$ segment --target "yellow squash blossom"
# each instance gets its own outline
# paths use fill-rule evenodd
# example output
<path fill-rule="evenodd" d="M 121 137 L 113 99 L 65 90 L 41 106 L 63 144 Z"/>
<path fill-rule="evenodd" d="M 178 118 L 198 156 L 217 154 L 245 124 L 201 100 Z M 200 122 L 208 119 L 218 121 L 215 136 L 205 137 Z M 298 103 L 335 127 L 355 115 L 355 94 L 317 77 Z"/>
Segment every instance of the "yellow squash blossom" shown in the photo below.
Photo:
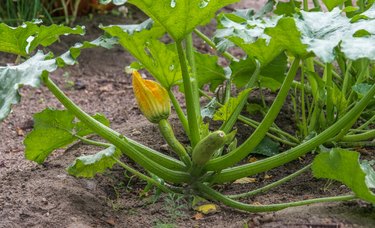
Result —
<path fill-rule="evenodd" d="M 138 71 L 133 71 L 132 77 L 133 89 L 138 105 L 140 109 L 144 115 L 150 122 L 155 123 L 159 123 L 161 119 L 166 119 L 169 117 L 171 108 L 170 107 L 170 99 L 166 90 L 161 85 L 154 81 L 148 80 L 143 79 Z"/>

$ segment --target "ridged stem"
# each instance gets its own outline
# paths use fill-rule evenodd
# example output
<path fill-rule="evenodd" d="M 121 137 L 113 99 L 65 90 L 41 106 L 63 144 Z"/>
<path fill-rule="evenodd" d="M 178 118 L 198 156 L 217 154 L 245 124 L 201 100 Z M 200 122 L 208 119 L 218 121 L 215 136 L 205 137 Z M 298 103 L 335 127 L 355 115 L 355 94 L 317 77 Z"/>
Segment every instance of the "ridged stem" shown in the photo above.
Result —
<path fill-rule="evenodd" d="M 350 123 L 353 119 L 357 117 L 358 113 L 362 112 L 373 98 L 375 94 L 375 85 L 373 85 L 364 97 L 349 111 L 336 122 L 331 126 L 316 136 L 311 139 L 304 142 L 297 146 L 286 151 L 271 157 L 248 164 L 226 169 L 221 171 L 215 178 L 214 182 L 221 183 L 230 181 L 238 179 L 244 177 L 253 175 L 262 172 L 266 171 L 284 164 L 298 158 L 299 157 L 314 149 L 318 146 L 328 141 L 336 135 Z"/>
<path fill-rule="evenodd" d="M 189 169 L 191 165 L 191 160 L 183 145 L 178 141 L 170 124 L 167 120 L 163 119 L 158 124 L 160 132 L 162 133 L 163 137 L 172 149 L 179 157 L 185 164 Z"/>
<path fill-rule="evenodd" d="M 291 67 L 274 102 L 260 124 L 249 138 L 239 147 L 230 153 L 220 157 L 213 159 L 206 164 L 205 169 L 208 170 L 218 171 L 231 166 L 242 160 L 244 158 L 259 144 L 266 134 L 276 118 L 280 110 L 283 105 L 294 78 L 296 74 L 299 67 L 300 58 L 295 58 Z"/>
<path fill-rule="evenodd" d="M 43 81 L 47 87 L 64 106 L 73 114 L 97 134 L 111 143 L 118 148 L 129 157 L 144 168 L 154 174 L 166 180 L 175 183 L 185 183 L 189 181 L 190 177 L 186 172 L 177 171 L 168 169 L 147 157 L 130 144 L 129 140 L 126 137 L 121 135 L 113 130 L 102 124 L 86 113 L 82 110 L 75 104 L 55 85 L 53 81 L 49 78 L 47 73 L 44 73 L 42 76 Z"/>

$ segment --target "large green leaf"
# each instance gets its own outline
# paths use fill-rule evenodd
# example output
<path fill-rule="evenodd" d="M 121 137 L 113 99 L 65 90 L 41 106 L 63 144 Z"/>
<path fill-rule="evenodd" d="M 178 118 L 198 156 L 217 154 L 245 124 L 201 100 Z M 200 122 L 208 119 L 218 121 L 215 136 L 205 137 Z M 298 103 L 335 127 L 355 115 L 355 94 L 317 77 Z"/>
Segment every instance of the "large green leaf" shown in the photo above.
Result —
<path fill-rule="evenodd" d="M 375 59 L 375 49 L 373 44 L 375 41 L 375 20 L 370 20 L 361 19 L 353 22 L 348 18 L 342 15 L 340 9 L 336 8 L 330 12 L 307 12 L 301 11 L 301 16 L 296 18 L 297 26 L 302 35 L 302 42 L 308 46 L 307 50 L 312 52 L 326 63 L 331 62 L 336 58 L 335 48 L 341 43 L 341 50 L 347 58 L 354 60 L 361 58 Z M 358 15 L 369 19 L 373 19 L 373 11 L 375 11 L 375 5 L 361 15 Z M 366 36 L 355 36 L 360 31 L 365 31 Z"/>
<path fill-rule="evenodd" d="M 300 37 L 300 32 L 298 31 L 293 18 L 285 17 L 278 20 L 276 26 L 272 27 L 268 27 L 264 28 L 264 36 L 268 36 L 267 40 L 263 38 L 258 39 L 254 42 L 246 42 L 240 37 L 231 36 L 227 38 L 229 39 L 238 46 L 242 48 L 248 55 L 259 60 L 263 65 L 267 65 L 284 51 L 288 51 L 294 54 L 294 55 L 303 57 L 307 54 L 306 50 L 306 46 L 301 42 Z"/>
<path fill-rule="evenodd" d="M 45 110 L 34 115 L 34 129 L 26 137 L 24 141 L 25 147 L 25 155 L 27 159 L 34 161 L 40 164 L 55 150 L 66 146 L 79 139 L 74 135 L 83 136 L 94 133 L 94 132 L 81 122 L 74 122 L 75 116 L 66 110 L 61 110 L 45 109 Z M 94 118 L 109 127 L 109 122 L 102 114 L 96 114 Z"/>
<path fill-rule="evenodd" d="M 40 45 L 45 47 L 50 45 L 59 39 L 59 36 L 64 35 L 71 34 L 75 34 L 84 35 L 84 27 L 78 26 L 74 28 L 67 27 L 62 25 L 40 26 L 36 23 L 30 22 L 25 22 L 23 25 L 15 28 L 2 23 L 0 25 L 0 52 L 6 52 L 24 56 L 27 56 Z"/>
<path fill-rule="evenodd" d="M 198 86 L 201 87 L 206 84 L 210 84 L 210 88 L 212 91 L 226 79 L 225 71 L 224 71 L 223 67 L 219 66 L 218 63 L 218 57 L 213 55 L 198 53 L 200 52 L 195 52 L 195 56 L 197 72 Z"/>
<path fill-rule="evenodd" d="M 67 169 L 68 173 L 73 176 L 78 177 L 92 178 L 98 173 L 103 173 L 106 169 L 111 168 L 117 161 L 113 158 L 118 158 L 121 156 L 121 152 L 114 146 L 110 146 L 110 147 L 93 155 L 79 156 Z"/>
<path fill-rule="evenodd" d="M 138 25 L 114 26 L 103 27 L 102 29 L 112 36 L 118 38 L 120 44 L 134 56 L 164 87 L 168 88 L 177 83 L 181 80 L 181 71 L 177 54 L 175 50 L 175 46 L 173 44 L 167 45 L 156 39 L 163 35 L 165 31 L 160 25 L 154 24 L 150 19 Z"/>
<path fill-rule="evenodd" d="M 228 48 L 234 44 L 229 39 L 239 38 L 240 42 L 247 43 L 252 43 L 259 39 L 263 39 L 268 40 L 271 38 L 266 34 L 264 32 L 265 29 L 271 27 L 275 27 L 278 21 L 282 17 L 276 17 L 268 18 L 266 17 L 258 18 L 257 14 L 252 10 L 236 10 L 235 12 L 228 14 L 220 14 L 218 17 L 218 28 L 215 34 L 214 40 L 217 44 L 217 46 L 220 51 L 224 51 Z"/>
<path fill-rule="evenodd" d="M 56 68 L 55 61 L 54 59 L 50 59 L 51 55 L 45 55 L 41 52 L 39 52 L 31 58 L 25 62 L 21 64 L 16 66 L 12 66 L 0 67 L 0 121 L 4 119 L 10 112 L 12 105 L 17 104 L 20 100 L 20 96 L 17 90 L 24 85 L 26 85 L 34 87 L 38 87 L 40 84 L 40 77 L 43 71 L 53 72 Z"/>
<path fill-rule="evenodd" d="M 375 186 L 374 177 L 374 173 L 373 169 L 369 165 L 365 163 L 362 166 L 359 160 L 360 153 L 355 152 L 338 148 L 334 148 L 329 152 L 323 152 L 316 156 L 314 160 L 312 168 L 314 176 L 318 178 L 326 178 L 338 181 L 343 183 L 351 189 L 355 193 L 357 197 L 372 203 L 375 203 L 375 196 L 369 188 L 373 188 Z"/>
<path fill-rule="evenodd" d="M 107 36 L 102 36 L 95 40 L 90 42 L 85 42 L 82 44 L 78 43 L 68 51 L 55 59 L 53 59 L 51 54 L 44 55 L 41 51 L 37 52 L 34 56 L 21 64 L 16 66 L 12 66 L 0 67 L 0 121 L 2 120 L 10 113 L 12 105 L 17 104 L 20 100 L 20 96 L 17 90 L 24 85 L 35 87 L 40 87 L 40 77 L 44 71 L 51 72 L 57 69 L 57 66 L 73 65 L 80 54 L 82 49 L 96 47 L 111 48 L 113 45 L 118 43 L 116 38 Z"/>
<path fill-rule="evenodd" d="M 129 0 L 128 2 L 135 5 L 139 8 L 155 21 L 163 26 L 174 39 L 178 41 L 183 39 L 188 34 L 193 31 L 193 29 L 199 25 L 203 25 L 209 22 L 214 16 L 216 11 L 227 5 L 239 1 L 237 0 L 161 0 L 157 1 L 151 0 Z"/>

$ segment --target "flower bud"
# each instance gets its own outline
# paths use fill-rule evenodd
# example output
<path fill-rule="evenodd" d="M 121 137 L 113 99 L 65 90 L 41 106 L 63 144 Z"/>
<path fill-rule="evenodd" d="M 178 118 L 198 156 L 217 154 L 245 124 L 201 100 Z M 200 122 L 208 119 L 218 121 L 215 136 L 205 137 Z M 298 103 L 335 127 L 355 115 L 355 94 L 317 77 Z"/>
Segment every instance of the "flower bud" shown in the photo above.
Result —
<path fill-rule="evenodd" d="M 169 117 L 171 108 L 170 107 L 170 99 L 166 90 L 161 85 L 154 81 L 148 80 L 143 79 L 138 71 L 133 71 L 132 76 L 133 89 L 135 96 L 136 100 L 141 111 L 148 120 L 153 123 L 159 123 L 161 119 L 166 119 Z"/>

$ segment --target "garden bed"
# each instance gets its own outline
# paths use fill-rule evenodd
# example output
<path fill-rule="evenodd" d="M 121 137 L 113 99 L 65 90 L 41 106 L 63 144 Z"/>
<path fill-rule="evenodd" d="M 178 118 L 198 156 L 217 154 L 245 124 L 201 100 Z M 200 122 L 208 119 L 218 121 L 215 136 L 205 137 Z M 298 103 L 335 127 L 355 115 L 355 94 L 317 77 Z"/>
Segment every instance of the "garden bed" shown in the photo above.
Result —
<path fill-rule="evenodd" d="M 15 107 L 13 113 L 1 124 L 0 139 L 0 227 L 147 227 L 167 225 L 182 227 L 242 227 L 247 226 L 278 227 L 350 227 L 355 226 L 370 227 L 375 226 L 375 213 L 372 206 L 361 201 L 318 204 L 287 209 L 271 213 L 244 213 L 220 205 L 220 212 L 200 217 L 188 205 L 184 199 L 177 195 L 163 194 L 153 202 L 154 198 L 152 192 L 147 196 L 140 196 L 146 184 L 137 178 L 130 178 L 121 167 L 115 166 L 112 171 L 98 176 L 93 179 L 78 179 L 68 175 L 65 169 L 76 157 L 85 154 L 93 154 L 97 152 L 96 148 L 79 143 L 53 154 L 41 165 L 25 160 L 22 142 L 26 134 L 32 130 L 32 114 L 42 111 L 46 106 L 62 109 L 61 105 L 46 88 L 32 89 L 26 87 L 21 90 L 23 102 Z M 110 119 L 112 128 L 121 133 L 154 149 L 172 154 L 160 135 L 156 126 L 148 122 L 138 109 L 133 94 L 130 77 L 124 73 L 124 67 L 132 62 L 133 58 L 120 47 L 110 50 L 96 48 L 83 51 L 78 65 L 54 72 L 51 76 L 66 93 L 73 100 L 90 114 L 103 113 Z M 312 198 L 337 195 L 349 192 L 347 188 L 339 183 L 315 178 L 308 172 L 296 178 L 286 184 L 272 190 L 268 194 L 249 198 L 246 202 L 266 204 L 308 199 Z M 270 183 L 301 168 L 312 160 L 310 154 L 287 165 L 257 176 L 254 183 L 226 185 L 215 186 L 227 193 L 241 192 Z M 135 14 L 131 21 L 108 16 L 95 19 L 86 23 L 87 32 L 86 41 L 96 38 L 102 32 L 96 27 L 100 23 L 109 24 L 139 22 Z M 69 37 L 53 47 L 54 51 L 63 52 L 82 37 Z M 178 137 L 182 143 L 187 144 L 187 140 L 175 115 L 171 115 L 170 119 Z M 360 150 L 362 158 L 369 160 L 375 159 L 373 148 L 364 148 Z M 286 106 L 279 117 L 280 127 L 289 127 L 283 118 L 290 118 Z M 253 129 L 240 124 L 236 127 L 246 138 Z M 13 62 L 15 57 L 1 54 L 0 63 Z M 204 50 L 210 50 L 202 44 L 198 46 Z"/>

